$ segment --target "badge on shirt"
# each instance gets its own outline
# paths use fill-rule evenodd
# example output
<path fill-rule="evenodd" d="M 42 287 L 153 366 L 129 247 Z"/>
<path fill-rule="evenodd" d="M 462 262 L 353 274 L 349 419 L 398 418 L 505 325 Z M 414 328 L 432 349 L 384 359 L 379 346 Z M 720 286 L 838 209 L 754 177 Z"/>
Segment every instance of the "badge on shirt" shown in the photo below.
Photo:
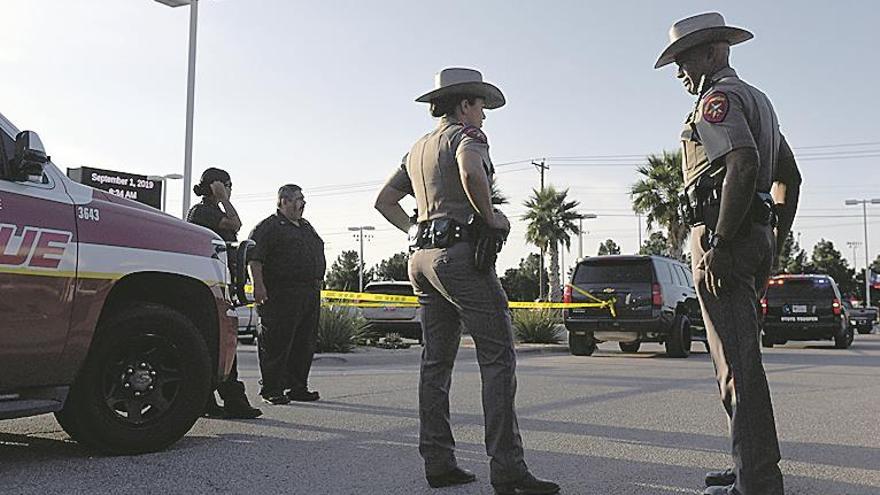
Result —
<path fill-rule="evenodd" d="M 487 137 L 479 128 L 470 125 L 466 125 L 463 129 L 463 133 L 468 136 L 479 141 L 484 143 L 488 143 Z"/>
<path fill-rule="evenodd" d="M 710 123 L 719 123 L 725 120 L 729 107 L 729 102 L 725 93 L 721 92 L 714 92 L 706 97 L 702 106 L 702 116 L 704 120 Z"/>

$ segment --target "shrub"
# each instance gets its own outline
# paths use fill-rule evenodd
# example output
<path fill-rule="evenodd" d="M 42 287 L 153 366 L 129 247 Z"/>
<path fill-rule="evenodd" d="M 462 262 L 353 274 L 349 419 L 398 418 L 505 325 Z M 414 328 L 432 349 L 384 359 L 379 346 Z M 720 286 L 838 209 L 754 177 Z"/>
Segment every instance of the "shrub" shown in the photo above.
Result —
<path fill-rule="evenodd" d="M 317 339 L 317 352 L 339 352 L 344 353 L 352 351 L 363 337 L 366 322 L 355 308 L 338 306 L 322 306 Z"/>
<path fill-rule="evenodd" d="M 562 332 L 557 326 L 561 321 L 561 317 L 559 310 L 545 309 L 536 310 L 522 309 L 517 310 L 512 310 L 512 320 L 515 336 L 520 342 L 527 343 L 559 343 L 562 338 Z"/>

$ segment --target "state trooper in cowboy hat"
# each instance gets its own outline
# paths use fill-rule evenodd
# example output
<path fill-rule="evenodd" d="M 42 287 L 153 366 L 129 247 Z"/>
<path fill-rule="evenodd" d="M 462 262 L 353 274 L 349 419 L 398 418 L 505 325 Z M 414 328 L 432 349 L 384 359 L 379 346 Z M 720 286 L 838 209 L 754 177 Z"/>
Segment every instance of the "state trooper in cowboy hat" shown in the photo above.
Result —
<path fill-rule="evenodd" d="M 732 443 L 733 468 L 707 474 L 704 494 L 783 495 L 783 479 L 778 465 L 780 455 L 769 388 L 761 359 L 759 338 L 758 301 L 763 296 L 772 265 L 792 225 L 798 201 L 801 178 L 790 147 L 780 132 L 776 114 L 767 95 L 741 80 L 729 65 L 729 47 L 753 38 L 751 33 L 743 29 L 726 25 L 720 13 L 705 13 L 677 21 L 669 31 L 669 43 L 656 62 L 655 69 L 675 62 L 678 67 L 677 76 L 697 101 L 681 132 L 685 193 L 682 197 L 685 220 L 691 227 L 692 268 L 722 401 L 729 420 Z"/>
<path fill-rule="evenodd" d="M 483 81 L 481 73 L 473 69 L 447 68 L 435 77 L 435 88 L 415 100 L 430 104 L 431 115 L 440 119 L 437 127 L 417 141 L 378 194 L 375 205 L 388 221 L 406 233 L 412 222 L 399 203 L 407 194 L 416 198 L 418 230 L 409 263 L 409 274 L 422 309 L 423 349 L 420 374 L 419 397 L 420 430 L 419 451 L 424 459 L 426 478 L 432 488 L 475 482 L 474 474 L 458 466 L 450 423 L 449 398 L 452 371 L 461 336 L 462 324 L 469 330 L 474 340 L 481 373 L 486 449 L 490 459 L 490 480 L 497 495 L 554 494 L 560 490 L 556 483 L 535 478 L 526 466 L 515 410 L 516 362 L 508 301 L 492 265 L 478 268 L 476 244 L 480 234 L 470 221 L 474 217 L 490 228 L 507 233 L 511 229 L 507 217 L 492 207 L 490 188 L 494 170 L 489 154 L 488 140 L 481 129 L 485 116 L 482 109 L 500 108 L 506 100 L 498 87 Z"/>

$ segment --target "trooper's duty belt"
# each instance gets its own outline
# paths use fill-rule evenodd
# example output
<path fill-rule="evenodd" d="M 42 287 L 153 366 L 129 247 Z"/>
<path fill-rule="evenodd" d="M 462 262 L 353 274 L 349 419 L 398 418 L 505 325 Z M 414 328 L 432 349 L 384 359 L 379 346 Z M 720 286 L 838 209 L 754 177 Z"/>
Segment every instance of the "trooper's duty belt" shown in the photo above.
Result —
<path fill-rule="evenodd" d="M 414 235 L 411 239 L 411 246 L 412 250 L 419 249 L 446 248 L 458 242 L 465 241 L 470 242 L 475 238 L 469 226 L 459 223 L 453 219 L 445 217 L 419 223 Z"/>
<path fill-rule="evenodd" d="M 506 240 L 507 233 L 488 227 L 479 216 L 473 215 L 466 226 L 450 218 L 442 218 L 419 223 L 411 240 L 411 250 L 438 248 L 447 248 L 462 241 L 471 243 L 474 247 L 474 265 L 477 271 L 487 274 L 495 265 L 497 256 Z"/>
<path fill-rule="evenodd" d="M 715 232 L 720 212 L 721 200 L 721 184 L 707 184 L 703 181 L 699 180 L 694 184 L 688 187 L 680 197 L 682 216 L 685 223 L 692 227 L 703 225 L 710 231 Z M 746 229 L 753 223 L 775 227 L 777 223 L 776 207 L 770 193 L 756 192 L 751 202 L 750 208 L 741 228 Z"/>

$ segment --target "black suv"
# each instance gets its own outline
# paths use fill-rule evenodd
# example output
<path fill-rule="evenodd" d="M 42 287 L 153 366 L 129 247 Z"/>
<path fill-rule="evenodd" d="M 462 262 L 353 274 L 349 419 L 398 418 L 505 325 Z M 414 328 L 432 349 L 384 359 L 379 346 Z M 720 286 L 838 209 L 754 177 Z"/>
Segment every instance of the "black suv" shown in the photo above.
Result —
<path fill-rule="evenodd" d="M 840 291 L 833 278 L 826 275 L 783 275 L 775 276 L 770 279 L 766 296 L 761 302 L 763 318 L 762 327 L 762 346 L 771 347 L 775 344 L 783 344 L 790 340 L 804 341 L 815 340 L 834 340 L 836 348 L 842 349 L 850 347 L 854 337 L 854 330 L 848 323 Z"/>
<path fill-rule="evenodd" d="M 614 255 L 587 258 L 579 261 L 573 274 L 571 284 L 565 288 L 564 302 L 592 302 L 583 292 L 603 300 L 614 299 L 617 316 L 613 317 L 607 308 L 564 309 L 564 322 L 569 334 L 569 346 L 573 355 L 591 355 L 600 341 L 617 341 L 623 352 L 637 352 L 641 342 L 663 342 L 670 357 L 688 357 L 693 339 L 706 342 L 700 307 L 694 287 L 690 269 L 679 261 L 659 256 L 630 256 Z"/>

